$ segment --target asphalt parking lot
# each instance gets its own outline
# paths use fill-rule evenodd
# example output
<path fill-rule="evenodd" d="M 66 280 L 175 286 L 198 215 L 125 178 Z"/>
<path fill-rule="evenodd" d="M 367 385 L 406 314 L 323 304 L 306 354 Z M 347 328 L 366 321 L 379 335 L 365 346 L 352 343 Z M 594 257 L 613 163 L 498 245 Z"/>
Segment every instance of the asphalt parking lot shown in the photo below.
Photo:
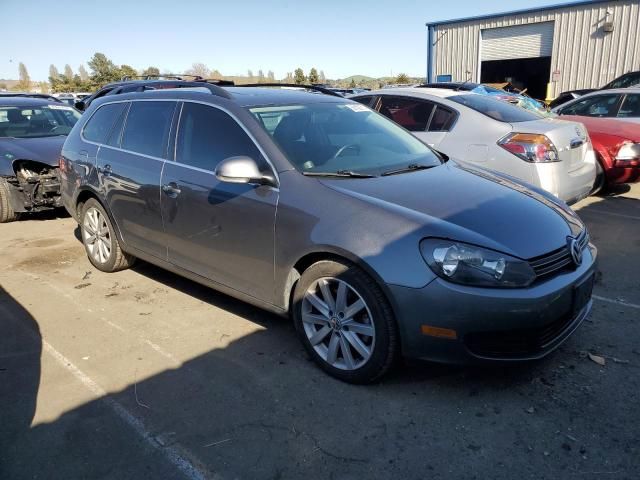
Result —
<path fill-rule="evenodd" d="M 592 197 L 574 207 L 586 222 L 599 252 L 600 270 L 591 317 L 558 351 L 539 363 L 496 369 L 459 368 L 426 364 L 405 365 L 374 386 L 346 385 L 323 374 L 306 356 L 289 322 L 144 263 L 117 274 L 103 274 L 89 265 L 72 219 L 43 215 L 0 227 L 0 479 L 44 478 L 283 479 L 287 478 L 374 479 L 515 479 L 638 479 L 640 469 L 640 184 L 608 196 Z"/>

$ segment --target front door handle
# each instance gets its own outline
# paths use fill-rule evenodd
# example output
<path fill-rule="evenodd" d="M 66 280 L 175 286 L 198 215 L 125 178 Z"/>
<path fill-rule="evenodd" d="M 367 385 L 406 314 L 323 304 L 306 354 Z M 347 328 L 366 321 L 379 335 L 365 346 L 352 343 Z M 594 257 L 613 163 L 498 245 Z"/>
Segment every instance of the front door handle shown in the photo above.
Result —
<path fill-rule="evenodd" d="M 167 195 L 170 197 L 174 198 L 178 196 L 181 192 L 180 188 L 178 186 L 175 182 L 171 182 L 162 186 L 162 191 Z"/>
<path fill-rule="evenodd" d="M 109 176 L 112 172 L 112 168 L 110 164 L 105 164 L 104 167 L 98 169 L 99 173 L 100 173 L 105 176 Z"/>

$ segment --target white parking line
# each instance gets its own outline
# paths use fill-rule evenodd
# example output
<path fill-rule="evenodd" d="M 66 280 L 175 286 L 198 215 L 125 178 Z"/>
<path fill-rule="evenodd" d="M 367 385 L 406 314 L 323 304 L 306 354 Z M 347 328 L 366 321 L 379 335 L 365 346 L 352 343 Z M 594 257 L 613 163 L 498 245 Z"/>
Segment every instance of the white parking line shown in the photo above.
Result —
<path fill-rule="evenodd" d="M 205 480 L 207 477 L 206 473 L 197 468 L 175 445 L 161 446 L 146 429 L 142 421 L 109 395 L 106 391 L 92 379 L 82 371 L 66 357 L 45 340 L 39 338 L 32 330 L 27 329 L 28 333 L 34 340 L 42 342 L 43 350 L 57 361 L 59 365 L 68 371 L 93 394 L 96 399 L 103 402 L 112 409 L 115 414 L 127 424 L 154 449 L 160 452 L 190 480 Z M 9 312 L 0 304 L 0 310 L 4 311 L 4 316 L 17 325 L 26 328 L 21 324 L 13 320 Z"/>
<path fill-rule="evenodd" d="M 592 295 L 593 298 L 597 300 L 605 302 L 623 306 L 638 309 L 640 309 L 640 305 L 626 302 L 599 296 L 597 295 Z"/>

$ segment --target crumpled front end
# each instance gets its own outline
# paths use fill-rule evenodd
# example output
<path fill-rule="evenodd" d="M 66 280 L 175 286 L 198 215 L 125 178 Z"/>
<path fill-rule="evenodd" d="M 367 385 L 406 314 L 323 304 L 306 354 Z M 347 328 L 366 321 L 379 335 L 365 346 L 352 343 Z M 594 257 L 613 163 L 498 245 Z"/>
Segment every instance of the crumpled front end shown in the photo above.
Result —
<path fill-rule="evenodd" d="M 10 199 L 13 209 L 16 213 L 29 212 L 36 212 L 61 207 L 59 167 L 28 160 L 15 160 L 13 164 L 14 176 L 4 176 L 9 187 Z"/>

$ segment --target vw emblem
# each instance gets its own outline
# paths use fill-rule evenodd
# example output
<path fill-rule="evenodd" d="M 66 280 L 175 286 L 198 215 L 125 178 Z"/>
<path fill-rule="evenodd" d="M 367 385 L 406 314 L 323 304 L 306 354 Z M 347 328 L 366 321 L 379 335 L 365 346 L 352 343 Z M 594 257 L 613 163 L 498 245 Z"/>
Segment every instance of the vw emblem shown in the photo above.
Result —
<path fill-rule="evenodd" d="M 579 244 L 578 240 L 575 238 L 569 237 L 569 248 L 571 256 L 575 265 L 577 266 L 581 265 L 582 259 L 582 251 Z"/>

